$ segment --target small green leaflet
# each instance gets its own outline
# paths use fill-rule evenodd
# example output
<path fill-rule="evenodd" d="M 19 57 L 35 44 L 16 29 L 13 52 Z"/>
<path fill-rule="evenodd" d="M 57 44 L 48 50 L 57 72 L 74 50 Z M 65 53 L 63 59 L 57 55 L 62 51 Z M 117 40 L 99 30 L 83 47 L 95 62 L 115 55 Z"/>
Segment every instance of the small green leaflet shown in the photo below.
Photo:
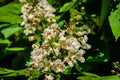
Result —
<path fill-rule="evenodd" d="M 65 12 L 69 10 L 76 4 L 77 0 L 73 0 L 70 2 L 66 3 L 60 8 L 59 12 Z"/>
<path fill-rule="evenodd" d="M 4 39 L 0 39 L 0 44 L 11 44 L 11 43 L 8 39 L 2 40 Z"/>
<path fill-rule="evenodd" d="M 109 16 L 109 20 L 112 31 L 117 41 L 118 37 L 120 37 L 120 2 L 117 6 L 117 10 L 114 11 L 110 13 L 112 14 Z"/>
<path fill-rule="evenodd" d="M 22 51 L 26 49 L 22 47 L 12 47 L 10 48 L 6 48 L 7 51 Z"/>

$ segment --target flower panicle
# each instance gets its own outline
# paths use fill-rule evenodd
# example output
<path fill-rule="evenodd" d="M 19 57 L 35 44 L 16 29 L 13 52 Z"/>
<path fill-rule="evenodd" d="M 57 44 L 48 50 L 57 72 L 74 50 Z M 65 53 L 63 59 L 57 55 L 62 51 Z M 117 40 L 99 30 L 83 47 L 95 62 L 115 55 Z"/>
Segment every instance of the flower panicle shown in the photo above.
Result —
<path fill-rule="evenodd" d="M 55 9 L 46 1 L 48 0 L 33 0 L 29 1 L 26 1 L 26 4 L 21 8 L 22 10 L 22 16 L 23 20 L 21 24 L 21 25 L 25 27 L 25 30 L 23 31 L 28 37 L 29 41 L 33 41 L 38 39 L 38 37 L 44 37 L 40 44 L 33 44 L 32 46 L 33 50 L 31 52 L 31 57 L 30 55 L 31 60 L 30 64 L 35 71 L 47 72 L 52 71 L 58 73 L 62 72 L 66 70 L 67 66 L 69 66 L 73 67 L 76 62 L 79 61 L 82 63 L 86 62 L 85 61 L 85 59 L 83 55 L 87 52 L 84 50 L 92 48 L 90 47 L 92 46 L 87 43 L 88 39 L 87 34 L 91 33 L 90 32 L 90 30 L 87 25 L 83 25 L 79 30 L 74 30 L 76 26 L 75 27 L 76 23 L 72 25 L 68 25 L 68 26 L 72 26 L 72 28 L 70 27 L 67 28 L 63 30 L 63 29 L 59 27 L 59 26 L 56 22 L 55 17 L 55 13 L 54 15 Z M 45 80 L 53 80 L 53 76 L 49 75 L 45 75 Z M 42 25 L 43 30 L 41 31 L 40 29 Z M 41 34 L 40 35 L 42 36 L 35 36 L 37 35 Z M 81 17 L 80 18 L 81 20 Z M 71 31 L 68 31 L 69 30 Z"/>

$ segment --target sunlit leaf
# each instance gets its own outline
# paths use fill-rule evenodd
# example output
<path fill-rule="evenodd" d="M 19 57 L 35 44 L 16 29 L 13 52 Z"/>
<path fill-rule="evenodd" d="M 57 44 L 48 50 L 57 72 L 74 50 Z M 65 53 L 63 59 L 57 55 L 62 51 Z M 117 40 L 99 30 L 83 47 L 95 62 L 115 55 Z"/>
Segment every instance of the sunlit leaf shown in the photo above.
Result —
<path fill-rule="evenodd" d="M 12 24 L 16 23 L 20 23 L 21 21 L 20 15 L 21 11 L 21 6 L 24 5 L 19 3 L 13 2 L 9 4 L 2 7 L 0 7 L 0 22 L 10 22 Z"/>
<path fill-rule="evenodd" d="M 11 51 L 22 51 L 26 49 L 23 47 L 12 47 L 10 48 L 6 48 L 6 50 Z"/>
<path fill-rule="evenodd" d="M 18 70 L 14 70 L 2 68 L 0 68 L 0 75 L 1 73 L 2 77 L 6 77 L 17 76 L 25 75 L 30 73 L 31 72 L 27 69 Z"/>
<path fill-rule="evenodd" d="M 0 44 L 11 44 L 11 43 L 8 39 L 2 40 L 4 39 L 0 39 Z"/>
<path fill-rule="evenodd" d="M 3 76 L 9 77 L 12 76 L 19 76 L 27 74 L 26 70 L 24 69 L 25 70 L 21 70 L 15 71 L 9 74 Z"/>
<path fill-rule="evenodd" d="M 65 12 L 69 10 L 76 4 L 77 0 L 73 0 L 73 1 L 65 3 L 62 7 L 61 7 L 59 12 Z"/>
<path fill-rule="evenodd" d="M 109 16 L 109 20 L 112 31 L 116 39 L 120 36 L 120 4 L 118 4 L 117 7 L 118 9 L 110 13 L 112 14 Z"/>
<path fill-rule="evenodd" d="M 104 76 L 102 77 L 98 76 L 100 77 L 88 76 L 81 76 L 76 79 L 81 80 L 120 80 L 120 78 L 117 76 Z"/>
<path fill-rule="evenodd" d="M 2 30 L 1 29 L 1 33 L 5 36 L 3 37 L 7 38 L 11 36 L 16 32 L 22 29 L 22 27 L 20 27 L 17 25 L 13 25 L 9 27 Z"/>
<path fill-rule="evenodd" d="M 120 80 L 120 77 L 116 76 L 105 76 L 104 77 L 96 78 L 91 79 L 93 80 Z"/>
<path fill-rule="evenodd" d="M 86 76 L 98 77 L 101 77 L 97 75 L 92 73 L 85 72 L 81 73 Z"/>
<path fill-rule="evenodd" d="M 61 21 L 57 24 L 61 27 L 65 24 L 63 23 L 65 22 Z"/>
<path fill-rule="evenodd" d="M 76 79 L 81 80 L 93 80 L 93 78 L 97 78 L 101 77 L 97 75 L 92 73 L 85 72 L 81 73 L 85 76 L 81 76 Z"/>
<path fill-rule="evenodd" d="M 0 68 L 0 74 L 8 74 L 14 72 L 14 70 L 2 68 Z"/>

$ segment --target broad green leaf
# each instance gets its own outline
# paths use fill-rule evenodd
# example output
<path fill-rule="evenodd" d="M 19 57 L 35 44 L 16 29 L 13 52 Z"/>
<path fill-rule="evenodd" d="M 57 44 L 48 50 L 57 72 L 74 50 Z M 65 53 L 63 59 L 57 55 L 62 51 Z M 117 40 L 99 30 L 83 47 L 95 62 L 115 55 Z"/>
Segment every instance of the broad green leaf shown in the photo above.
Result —
<path fill-rule="evenodd" d="M 88 76 L 81 76 L 76 79 L 78 80 L 92 80 L 92 77 Z"/>
<path fill-rule="evenodd" d="M 73 0 L 73 1 L 65 3 L 60 9 L 59 12 L 65 12 L 69 10 L 76 4 L 77 0 Z"/>
<path fill-rule="evenodd" d="M 27 69 L 17 70 L 6 69 L 4 68 L 0 68 L 0 73 L 2 76 L 0 77 L 5 77 L 18 76 L 29 74 L 31 72 Z"/>
<path fill-rule="evenodd" d="M 116 39 L 120 36 L 120 2 L 117 6 L 117 10 L 116 10 L 110 13 L 112 14 L 109 16 L 109 20 L 112 31 Z"/>
<path fill-rule="evenodd" d="M 85 72 L 81 73 L 86 76 L 97 77 L 101 77 L 97 75 L 92 73 Z"/>
<path fill-rule="evenodd" d="M 13 2 L 11 3 L 9 3 L 9 4 L 2 7 L 0 7 L 0 22 L 10 22 L 12 24 L 16 23 L 20 23 L 21 21 L 20 15 L 21 11 L 21 6 L 24 5 L 19 3 Z"/>
<path fill-rule="evenodd" d="M 0 74 L 8 74 L 14 72 L 14 70 L 2 68 L 0 68 Z"/>
<path fill-rule="evenodd" d="M 2 40 L 4 39 L 0 39 L 0 44 L 11 44 L 11 43 L 8 39 Z"/>
<path fill-rule="evenodd" d="M 105 76 L 104 77 L 96 78 L 91 79 L 93 80 L 120 80 L 120 77 L 116 76 Z"/>
<path fill-rule="evenodd" d="M 101 77 L 97 75 L 92 73 L 83 72 L 82 74 L 85 76 L 81 76 L 76 79 L 80 80 L 92 80 L 93 78 L 97 78 Z"/>
<path fill-rule="evenodd" d="M 2 75 L 5 77 L 15 76 L 19 76 L 24 75 L 28 73 L 29 72 L 25 70 L 27 69 L 22 69 L 24 70 L 18 70 L 6 75 Z"/>
<path fill-rule="evenodd" d="M 120 78 L 117 76 L 107 76 L 99 77 L 101 76 L 96 77 L 92 76 L 81 76 L 76 79 L 81 80 L 120 80 Z"/>
<path fill-rule="evenodd" d="M 10 48 L 6 48 L 6 50 L 11 51 L 22 51 L 26 49 L 23 47 L 12 47 Z"/>
<path fill-rule="evenodd" d="M 20 27 L 17 25 L 13 25 L 9 27 L 2 30 L 1 29 L 1 33 L 5 36 L 3 37 L 8 38 L 11 36 L 16 32 L 22 29 L 22 27 Z"/>

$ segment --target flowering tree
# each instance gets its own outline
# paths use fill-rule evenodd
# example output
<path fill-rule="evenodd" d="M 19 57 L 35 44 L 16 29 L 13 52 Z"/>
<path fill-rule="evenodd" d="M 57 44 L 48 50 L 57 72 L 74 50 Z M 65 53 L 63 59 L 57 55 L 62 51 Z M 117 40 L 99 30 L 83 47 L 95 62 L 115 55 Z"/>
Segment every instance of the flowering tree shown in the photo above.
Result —
<path fill-rule="evenodd" d="M 1 39 L 0 40 L 0 46 L 2 50 L 0 52 L 0 76 L 1 80 L 8 80 L 12 76 L 18 76 L 10 79 L 11 80 L 16 80 L 19 76 L 23 76 L 19 79 L 32 80 L 74 80 L 87 80 L 91 80 L 95 79 L 96 80 L 103 79 L 115 80 L 113 79 L 119 80 L 119 62 L 114 61 L 119 61 L 119 57 L 116 57 L 116 54 L 113 54 L 114 52 L 119 53 L 119 50 L 115 50 L 119 48 L 119 34 L 119 19 L 120 15 L 118 15 L 120 8 L 118 2 L 120 1 L 104 0 L 99 1 L 91 0 L 70 0 L 72 1 L 66 0 L 64 1 L 58 0 L 16 0 L 8 2 L 4 1 L 1 1 L 0 14 L 1 12 L 0 19 L 0 31 L 1 29 L 0 35 Z M 6 67 L 5 63 L 9 63 L 7 62 L 10 61 L 10 66 Z M 118 75 L 112 75 L 111 71 Z M 110 65 L 108 67 L 104 65 Z M 106 77 L 100 77 L 104 75 Z M 117 16 L 119 18 L 114 18 Z M 116 46 L 114 48 L 111 46 Z M 101 70 L 97 69 L 101 68 Z M 96 7 L 95 9 L 94 4 Z M 115 65 L 115 70 L 114 68 Z"/>

